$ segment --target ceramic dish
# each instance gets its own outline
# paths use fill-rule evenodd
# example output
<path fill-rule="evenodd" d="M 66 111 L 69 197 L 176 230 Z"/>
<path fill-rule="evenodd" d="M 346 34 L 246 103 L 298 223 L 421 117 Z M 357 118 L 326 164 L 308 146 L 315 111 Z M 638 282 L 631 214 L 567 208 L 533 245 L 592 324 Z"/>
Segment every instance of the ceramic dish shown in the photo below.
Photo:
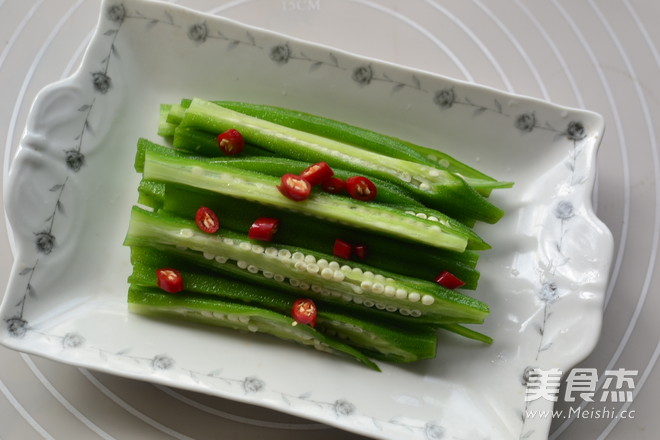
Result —
<path fill-rule="evenodd" d="M 6 186 L 6 211 L 13 239 L 15 263 L 2 307 L 1 343 L 11 348 L 75 365 L 264 406 L 379 439 L 498 439 L 547 437 L 550 418 L 526 417 L 526 411 L 552 408 L 550 399 L 525 400 L 530 368 L 567 370 L 591 351 L 599 335 L 602 303 L 612 255 L 612 236 L 595 216 L 591 205 L 597 148 L 604 128 L 601 116 L 566 108 L 350 54 L 171 5 L 140 0 L 104 1 L 96 32 L 76 75 L 45 88 L 36 99 Z M 482 279 L 474 296 L 489 303 L 493 312 L 481 330 L 496 338 L 491 347 L 442 335 L 438 359 L 405 366 L 383 365 L 379 374 L 356 364 L 270 338 L 152 320 L 127 313 L 128 250 L 122 244 L 139 177 L 131 168 L 137 137 L 157 138 L 158 104 L 176 101 L 185 96 L 251 101 L 291 107 L 343 120 L 446 151 L 500 179 L 515 181 L 514 189 L 497 191 L 491 198 L 508 213 L 497 225 L 478 225 L 478 232 L 494 246 L 480 260 Z"/>

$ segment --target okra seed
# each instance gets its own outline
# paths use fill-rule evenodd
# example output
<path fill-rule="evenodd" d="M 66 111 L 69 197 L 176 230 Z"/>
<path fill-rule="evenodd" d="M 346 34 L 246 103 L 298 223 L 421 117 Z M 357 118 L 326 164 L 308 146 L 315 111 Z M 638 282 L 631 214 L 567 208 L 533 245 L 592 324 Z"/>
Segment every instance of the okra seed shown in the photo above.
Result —
<path fill-rule="evenodd" d="M 385 286 L 384 291 L 385 296 L 391 297 L 395 295 L 396 291 L 396 290 L 394 287 L 390 286 Z"/>
<path fill-rule="evenodd" d="M 307 265 L 305 262 L 301 261 L 296 261 L 295 265 L 294 263 L 294 268 L 297 270 L 301 271 L 305 271 L 307 269 Z"/>
<path fill-rule="evenodd" d="M 450 166 L 450 162 L 446 159 L 442 158 L 444 159 L 439 160 L 438 163 L 441 167 L 446 168 L 448 168 Z"/>
<path fill-rule="evenodd" d="M 249 324 L 248 327 L 247 327 L 250 332 L 255 333 L 259 330 L 258 326 L 254 324 Z"/>
<path fill-rule="evenodd" d="M 329 266 L 329 262 L 325 259 L 322 258 L 318 260 L 317 263 L 318 264 L 320 268 L 326 268 Z"/>
<path fill-rule="evenodd" d="M 379 283 L 374 283 L 372 287 L 372 292 L 375 293 L 383 293 L 384 291 L 385 286 L 383 284 Z"/>
<path fill-rule="evenodd" d="M 402 315 L 406 316 L 410 315 L 410 310 L 408 309 L 399 309 L 399 313 Z"/>
<path fill-rule="evenodd" d="M 245 250 L 251 250 L 252 245 L 248 242 L 240 242 L 239 247 L 240 249 Z"/>
<path fill-rule="evenodd" d="M 307 263 L 316 263 L 316 258 L 312 255 L 307 255 L 304 257 L 304 261 Z"/>
<path fill-rule="evenodd" d="M 248 265 L 248 263 L 247 262 L 242 260 L 238 260 L 236 264 L 237 264 L 238 267 L 242 269 L 246 269 Z"/>
<path fill-rule="evenodd" d="M 203 257 L 208 260 L 213 260 L 215 257 L 215 255 L 211 253 L 207 252 L 203 252 Z"/>
<path fill-rule="evenodd" d="M 224 244 L 232 246 L 234 243 L 232 239 L 228 238 L 223 238 L 223 242 Z"/>
<path fill-rule="evenodd" d="M 417 214 L 413 211 L 405 211 L 406 214 L 412 215 L 416 215 Z"/>
<path fill-rule="evenodd" d="M 373 307 L 375 305 L 374 301 L 367 299 L 366 298 L 363 302 L 363 305 L 367 307 Z"/>
<path fill-rule="evenodd" d="M 434 303 L 435 299 L 433 296 L 429 295 L 424 295 L 421 299 L 422 304 L 426 305 L 430 305 Z"/>
<path fill-rule="evenodd" d="M 269 247 L 265 249 L 265 252 L 266 256 L 272 257 L 276 257 L 278 255 L 278 251 L 276 248 L 272 247 Z"/>
<path fill-rule="evenodd" d="M 304 290 L 309 290 L 310 288 L 310 284 L 301 281 L 299 285 L 298 286 L 299 289 Z"/>
<path fill-rule="evenodd" d="M 440 220 L 435 216 L 430 216 L 429 215 L 428 220 L 437 222 L 438 221 Z"/>
<path fill-rule="evenodd" d="M 419 293 L 415 292 L 411 292 L 408 296 L 408 300 L 412 302 L 417 302 L 419 301 L 421 297 Z"/>
<path fill-rule="evenodd" d="M 361 289 L 366 290 L 371 290 L 372 288 L 372 282 L 368 280 L 365 280 L 361 282 L 360 287 Z"/>
<path fill-rule="evenodd" d="M 223 264 L 227 262 L 228 258 L 223 256 L 216 256 L 215 259 L 215 261 L 221 264 Z"/>
<path fill-rule="evenodd" d="M 351 271 L 352 274 L 355 275 L 360 275 L 362 274 L 362 270 L 359 268 L 352 268 Z"/>
<path fill-rule="evenodd" d="M 375 276 L 375 280 L 379 282 L 384 282 L 386 280 L 384 276 L 381 274 L 376 274 Z"/>
<path fill-rule="evenodd" d="M 299 280 L 291 278 L 290 280 L 289 278 L 289 284 L 295 287 L 299 286 L 300 282 Z"/>
<path fill-rule="evenodd" d="M 219 312 L 210 312 L 214 318 L 222 320 L 226 319 L 227 317 L 226 315 Z M 205 316 L 207 316 L 206 314 Z"/>
<path fill-rule="evenodd" d="M 398 288 L 400 289 L 397 289 L 395 294 L 396 298 L 400 299 L 404 299 L 408 296 L 408 292 L 404 289 Z"/>
<path fill-rule="evenodd" d="M 248 324 L 250 320 L 250 317 L 248 316 L 243 315 L 239 315 L 238 319 L 239 321 L 240 322 L 244 324 Z"/>
<path fill-rule="evenodd" d="M 232 322 L 238 322 L 239 318 L 237 315 L 232 314 L 228 314 L 226 319 Z"/>
<path fill-rule="evenodd" d="M 334 271 L 331 269 L 327 267 L 321 270 L 321 277 L 328 280 L 332 279 L 334 275 Z"/>
<path fill-rule="evenodd" d="M 183 228 L 179 231 L 179 235 L 182 237 L 186 238 L 190 238 L 194 236 L 194 232 L 191 229 L 187 228 Z"/>
<path fill-rule="evenodd" d="M 314 264 L 308 264 L 306 269 L 308 273 L 313 274 L 314 274 L 318 273 L 320 268 L 319 267 L 318 265 L 313 263 Z"/>
<path fill-rule="evenodd" d="M 369 278 L 373 278 L 374 276 L 373 272 L 369 271 L 364 271 L 363 276 Z"/>
<path fill-rule="evenodd" d="M 347 273 L 351 272 L 352 270 L 352 268 L 350 266 L 346 265 L 342 265 L 341 267 L 341 271 Z"/>
<path fill-rule="evenodd" d="M 431 188 L 429 184 L 425 182 L 424 182 L 419 185 L 419 189 L 427 191 Z"/>
<path fill-rule="evenodd" d="M 333 281 L 339 282 L 343 281 L 345 277 L 344 273 L 339 270 L 334 270 L 332 276 Z"/>
<path fill-rule="evenodd" d="M 265 249 L 261 246 L 256 244 L 253 244 L 251 248 L 251 250 L 255 253 L 259 254 L 264 253 Z"/>
<path fill-rule="evenodd" d="M 354 303 L 359 305 L 363 303 L 363 298 L 359 297 L 354 297 L 353 300 Z"/>
<path fill-rule="evenodd" d="M 418 213 L 417 212 L 416 217 L 423 219 L 426 219 L 427 217 L 428 216 L 424 213 Z"/>
<path fill-rule="evenodd" d="M 352 296 L 347 294 L 345 294 L 341 296 L 341 299 L 345 301 L 346 302 L 351 302 L 352 300 Z"/>
<path fill-rule="evenodd" d="M 311 288 L 312 291 L 316 293 L 321 293 L 321 292 L 323 288 L 321 286 L 317 285 L 312 285 Z"/>
<path fill-rule="evenodd" d="M 335 271 L 340 269 L 340 267 L 339 263 L 335 261 L 330 261 L 328 265 L 329 268 L 335 270 Z"/>
<path fill-rule="evenodd" d="M 278 256 L 282 258 L 290 258 L 291 256 L 291 252 L 287 249 L 280 249 L 278 252 Z"/>
<path fill-rule="evenodd" d="M 273 272 L 267 271 L 263 271 L 263 276 L 268 279 L 273 278 L 274 274 Z"/>
<path fill-rule="evenodd" d="M 387 305 L 385 309 L 386 311 L 391 312 L 395 312 L 397 311 L 397 307 L 393 305 Z"/>
<path fill-rule="evenodd" d="M 414 317 L 420 317 L 422 314 L 423 313 L 419 310 L 413 309 L 412 311 L 411 309 L 410 315 Z"/>
<path fill-rule="evenodd" d="M 386 306 L 385 304 L 381 303 L 377 303 L 376 302 L 375 307 L 380 310 L 384 310 Z"/>
<path fill-rule="evenodd" d="M 295 260 L 303 260 L 305 259 L 305 255 L 303 253 L 299 252 L 295 252 L 290 256 Z"/>
<path fill-rule="evenodd" d="M 253 265 L 249 265 L 247 268 L 248 272 L 255 274 L 259 272 L 259 268 L 257 266 Z"/>
<path fill-rule="evenodd" d="M 274 274 L 273 278 L 274 280 L 279 282 L 283 282 L 285 278 L 283 275 L 279 274 Z"/>
<path fill-rule="evenodd" d="M 201 313 L 202 316 L 207 317 L 213 317 L 213 312 L 211 311 L 206 310 L 202 310 Z"/>
<path fill-rule="evenodd" d="M 363 291 L 360 286 L 354 285 L 352 288 L 354 292 L 354 293 L 358 294 L 362 294 L 363 292 Z"/>
<path fill-rule="evenodd" d="M 431 169 L 428 174 L 432 177 L 438 177 L 440 175 L 440 171 L 436 169 Z"/>

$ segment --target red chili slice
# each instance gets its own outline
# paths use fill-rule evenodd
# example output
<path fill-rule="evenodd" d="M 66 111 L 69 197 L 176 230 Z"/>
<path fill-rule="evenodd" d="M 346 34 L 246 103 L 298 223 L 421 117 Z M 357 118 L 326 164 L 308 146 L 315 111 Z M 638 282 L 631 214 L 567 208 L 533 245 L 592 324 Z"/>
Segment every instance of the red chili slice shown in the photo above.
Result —
<path fill-rule="evenodd" d="M 345 188 L 345 183 L 342 179 L 335 177 L 330 177 L 321 184 L 322 190 L 328 193 L 335 194 L 342 194 Z"/>
<path fill-rule="evenodd" d="M 346 181 L 346 190 L 352 198 L 363 201 L 372 201 L 377 195 L 377 188 L 368 178 L 361 176 L 351 176 Z"/>
<path fill-rule="evenodd" d="M 361 259 L 365 259 L 367 256 L 367 246 L 365 245 L 359 244 L 361 245 L 355 245 L 353 249 L 356 256 Z"/>
<path fill-rule="evenodd" d="M 308 167 L 300 173 L 300 177 L 304 178 L 306 180 L 313 186 L 321 184 L 334 175 L 334 172 L 326 162 L 318 162 Z"/>
<path fill-rule="evenodd" d="M 311 186 L 309 182 L 301 177 L 290 173 L 282 176 L 281 179 L 281 184 L 277 187 L 281 194 L 290 199 L 295 201 L 299 201 L 307 199 L 311 192 Z"/>
<path fill-rule="evenodd" d="M 240 153 L 244 150 L 244 141 L 243 137 L 240 132 L 235 129 L 230 129 L 218 135 L 217 139 L 218 145 L 220 149 L 224 154 L 229 155 L 236 155 Z"/>
<path fill-rule="evenodd" d="M 169 293 L 176 293 L 184 290 L 184 286 L 182 277 L 179 271 L 175 269 L 169 268 L 162 268 L 156 270 L 157 282 L 158 287 L 165 291 Z"/>
<path fill-rule="evenodd" d="M 336 239 L 333 248 L 333 255 L 339 258 L 350 259 L 352 251 L 352 245 L 345 241 L 340 239 Z"/>
<path fill-rule="evenodd" d="M 463 286 L 465 283 L 457 277 L 451 273 L 447 271 L 443 271 L 436 277 L 435 281 L 439 284 L 449 289 L 455 289 Z"/>
<path fill-rule="evenodd" d="M 272 241 L 274 235 L 277 231 L 279 226 L 279 219 L 273 218 L 262 217 L 255 220 L 251 226 L 248 233 L 248 238 L 255 240 L 266 241 Z"/>
<path fill-rule="evenodd" d="M 195 218 L 196 223 L 199 228 L 203 231 L 207 233 L 214 233 L 218 231 L 220 227 L 220 223 L 218 218 L 214 211 L 207 207 L 203 206 L 197 210 Z"/>
<path fill-rule="evenodd" d="M 293 318 L 297 323 L 302 324 L 308 324 L 313 327 L 314 327 L 316 323 L 317 313 L 317 308 L 315 304 L 312 299 L 306 298 L 302 298 L 295 301 L 292 307 L 291 314 Z"/>

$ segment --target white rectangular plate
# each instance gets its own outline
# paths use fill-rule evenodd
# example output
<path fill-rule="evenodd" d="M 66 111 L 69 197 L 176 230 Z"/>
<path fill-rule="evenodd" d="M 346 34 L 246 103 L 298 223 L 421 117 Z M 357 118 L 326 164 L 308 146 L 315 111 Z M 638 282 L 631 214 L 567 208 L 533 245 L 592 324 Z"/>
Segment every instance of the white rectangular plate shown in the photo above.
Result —
<path fill-rule="evenodd" d="M 6 209 L 15 245 L 15 264 L 1 310 L 0 342 L 11 348 L 75 365 L 260 405 L 315 420 L 375 438 L 392 439 L 475 439 L 546 438 L 550 419 L 524 418 L 525 409 L 551 409 L 552 402 L 542 399 L 525 402 L 525 382 L 531 367 L 567 369 L 586 356 L 594 346 L 600 330 L 602 301 L 612 256 L 612 236 L 595 216 L 591 204 L 597 150 L 604 124 L 599 115 L 514 95 L 351 54 L 167 4 L 141 0 L 105 1 L 94 38 L 76 75 L 43 89 L 35 101 L 6 189 Z M 514 189 L 497 191 L 491 198 L 508 213 L 497 225 L 478 225 L 478 232 L 494 247 L 480 259 L 481 283 L 474 296 L 490 304 L 492 313 L 481 330 L 496 338 L 491 347 L 443 335 L 437 359 L 404 366 L 382 364 L 382 374 L 353 363 L 266 337 L 197 326 L 166 323 L 127 313 L 126 299 L 129 253 L 122 244 L 139 177 L 131 168 L 138 136 L 157 141 L 158 104 L 195 96 L 281 105 L 342 120 L 446 151 L 500 179 L 515 181 Z"/>

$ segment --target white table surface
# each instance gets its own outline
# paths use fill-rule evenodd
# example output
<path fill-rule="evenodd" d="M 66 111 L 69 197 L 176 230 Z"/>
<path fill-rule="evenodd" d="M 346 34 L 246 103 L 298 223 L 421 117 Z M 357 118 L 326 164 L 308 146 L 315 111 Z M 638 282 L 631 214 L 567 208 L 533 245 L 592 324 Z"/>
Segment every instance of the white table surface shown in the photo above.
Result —
<path fill-rule="evenodd" d="M 606 133 L 601 146 L 596 200 L 598 215 L 612 231 L 616 244 L 610 286 L 607 293 L 601 339 L 595 351 L 578 366 L 596 369 L 599 373 L 620 368 L 637 372 L 632 401 L 607 404 L 615 412 L 626 409 L 628 418 L 596 417 L 596 404 L 582 406 L 592 415 L 553 420 L 550 439 L 656 439 L 660 430 L 660 371 L 655 367 L 660 350 L 660 284 L 657 252 L 660 235 L 660 163 L 658 158 L 660 123 L 660 3 L 651 0 L 181 0 L 179 4 L 364 55 L 385 60 L 601 113 L 606 119 Z M 49 438 L 232 439 L 356 439 L 361 437 L 277 412 L 194 393 L 188 393 L 69 366 L 0 348 L 0 440 Z M 73 73 L 90 37 L 101 5 L 97 0 L 0 0 L 0 139 L 3 185 L 33 100 L 40 88 Z M 0 295 L 7 284 L 12 258 L 4 215 L 0 217 Z M 577 405 L 559 401 L 558 410 Z"/>

